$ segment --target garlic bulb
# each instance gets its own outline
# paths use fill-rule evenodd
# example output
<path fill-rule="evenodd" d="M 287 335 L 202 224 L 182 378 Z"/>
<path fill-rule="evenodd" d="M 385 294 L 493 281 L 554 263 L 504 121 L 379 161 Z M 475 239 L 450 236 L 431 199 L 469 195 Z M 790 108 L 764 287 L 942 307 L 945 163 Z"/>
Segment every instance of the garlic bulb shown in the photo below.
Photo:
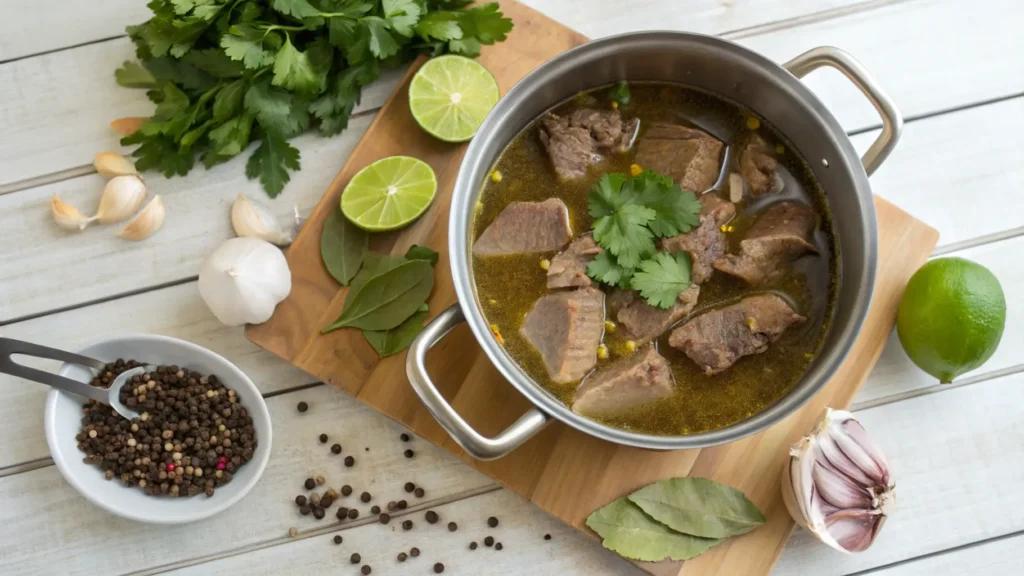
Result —
<path fill-rule="evenodd" d="M 112 178 L 105 186 L 102 194 L 95 218 L 104 224 L 121 221 L 133 215 L 140 207 L 146 196 L 146 188 L 140 177 L 133 175 L 125 175 Z"/>
<path fill-rule="evenodd" d="M 289 245 L 293 239 L 291 232 L 284 230 L 270 210 L 263 205 L 250 199 L 243 194 L 239 194 L 232 205 L 231 220 L 234 231 L 239 237 L 253 237 L 278 245 Z"/>
<path fill-rule="evenodd" d="M 119 154 L 114 152 L 101 152 L 94 157 L 94 166 L 99 174 L 108 178 L 125 175 L 138 175 L 136 167 L 130 160 Z"/>
<path fill-rule="evenodd" d="M 199 275 L 198 284 L 200 295 L 217 318 L 226 325 L 233 326 L 249 323 L 258 324 L 270 318 L 277 304 L 289 295 L 291 287 L 291 276 L 286 259 L 280 249 L 265 241 L 248 237 L 228 239 L 203 262 Z"/>
<path fill-rule="evenodd" d="M 131 240 L 141 240 L 147 238 L 161 228 L 165 219 L 165 208 L 161 195 L 157 195 L 122 229 L 118 234 L 120 237 Z"/>
<path fill-rule="evenodd" d="M 80 212 L 76 207 L 61 200 L 57 194 L 55 193 L 51 200 L 50 208 L 54 221 L 62 228 L 66 230 L 80 231 L 84 229 L 92 220 Z"/>
<path fill-rule="evenodd" d="M 824 418 L 812 433 L 792 446 L 790 460 L 784 471 L 782 486 L 784 503 L 795 521 L 829 546 L 846 553 L 866 550 L 878 534 L 894 501 L 895 486 L 885 457 L 863 427 L 850 412 L 829 409 Z"/>

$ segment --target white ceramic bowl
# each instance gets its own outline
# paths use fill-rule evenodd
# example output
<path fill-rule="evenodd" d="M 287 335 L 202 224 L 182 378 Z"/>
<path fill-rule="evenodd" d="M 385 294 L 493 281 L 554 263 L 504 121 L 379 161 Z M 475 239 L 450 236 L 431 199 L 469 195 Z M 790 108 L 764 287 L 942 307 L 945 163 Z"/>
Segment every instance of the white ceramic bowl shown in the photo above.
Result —
<path fill-rule="evenodd" d="M 214 374 L 229 388 L 235 390 L 252 417 L 258 443 L 252 459 L 237 470 L 231 482 L 218 488 L 212 498 L 201 494 L 191 497 L 168 498 L 148 496 L 142 490 L 125 486 L 117 479 L 107 481 L 99 467 L 83 463 L 84 454 L 78 448 L 75 437 L 80 429 L 84 399 L 54 389 L 49 392 L 45 408 L 45 431 L 51 455 L 62 475 L 75 489 L 91 502 L 116 515 L 141 522 L 159 524 L 175 524 L 191 522 L 217 514 L 240 500 L 256 483 L 263 472 L 269 458 L 272 434 L 270 417 L 264 400 L 252 381 L 236 366 L 221 356 L 200 346 L 170 337 L 154 335 L 128 335 L 103 340 L 76 350 L 78 353 L 108 362 L 121 358 L 162 365 L 178 365 L 207 375 Z M 61 375 L 82 381 L 89 381 L 93 375 L 87 368 L 65 363 L 59 370 Z"/>

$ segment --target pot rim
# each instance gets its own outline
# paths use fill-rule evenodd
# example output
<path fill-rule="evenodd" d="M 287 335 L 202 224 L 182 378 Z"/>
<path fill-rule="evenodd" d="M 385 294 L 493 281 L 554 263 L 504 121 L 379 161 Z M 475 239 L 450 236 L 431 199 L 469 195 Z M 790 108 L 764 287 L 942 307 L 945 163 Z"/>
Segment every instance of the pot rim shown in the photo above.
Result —
<path fill-rule="evenodd" d="M 502 97 L 483 123 L 464 156 L 454 187 L 449 222 L 449 259 L 458 303 L 476 339 L 500 374 L 538 409 L 584 433 L 622 445 L 663 450 L 703 448 L 737 440 L 757 433 L 779 422 L 797 410 L 829 382 L 848 355 L 865 320 L 873 295 L 877 257 L 877 228 L 875 210 L 867 174 L 851 142 L 839 123 L 812 91 L 787 69 L 754 51 L 722 38 L 687 32 L 667 31 L 645 31 L 620 34 L 591 41 L 555 56 L 530 72 Z M 728 51 L 778 77 L 782 87 L 815 112 L 827 130 L 832 133 L 842 155 L 831 161 L 846 163 L 861 211 L 865 232 L 857 249 L 864 251 L 867 268 L 856 285 L 844 278 L 842 289 L 857 293 L 847 325 L 830 327 L 835 344 L 821 348 L 812 365 L 784 396 L 749 418 L 725 427 L 683 436 L 646 434 L 613 427 L 575 413 L 525 373 L 494 339 L 477 301 L 471 265 L 471 243 L 472 209 L 483 185 L 478 168 L 487 141 L 481 137 L 498 126 L 519 100 L 530 94 L 536 84 L 549 81 L 549 77 L 566 68 L 573 68 L 582 60 L 596 59 L 616 51 L 624 44 L 649 43 L 698 42 L 712 49 Z M 842 256 L 840 252 L 836 266 L 841 266 Z"/>

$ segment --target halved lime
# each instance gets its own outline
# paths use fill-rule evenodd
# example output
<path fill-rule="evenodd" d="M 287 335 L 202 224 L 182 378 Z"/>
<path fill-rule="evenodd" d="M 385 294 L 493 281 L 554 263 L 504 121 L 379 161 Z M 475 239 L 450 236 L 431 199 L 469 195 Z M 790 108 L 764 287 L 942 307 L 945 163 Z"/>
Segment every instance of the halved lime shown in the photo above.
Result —
<path fill-rule="evenodd" d="M 413 117 L 424 130 L 441 140 L 449 142 L 461 142 L 469 140 L 476 133 L 486 116 L 497 102 L 500 96 L 498 85 L 493 75 L 482 65 L 476 61 L 462 56 L 447 55 L 428 60 L 416 73 L 409 87 L 410 107 Z"/>
<path fill-rule="evenodd" d="M 369 231 L 381 231 L 394 230 L 406 226 L 424 213 L 434 198 L 437 185 L 435 174 L 429 165 L 418 159 L 406 156 L 392 156 L 375 161 L 358 172 L 351 180 L 343 191 L 341 202 L 342 213 L 357 226 Z"/>

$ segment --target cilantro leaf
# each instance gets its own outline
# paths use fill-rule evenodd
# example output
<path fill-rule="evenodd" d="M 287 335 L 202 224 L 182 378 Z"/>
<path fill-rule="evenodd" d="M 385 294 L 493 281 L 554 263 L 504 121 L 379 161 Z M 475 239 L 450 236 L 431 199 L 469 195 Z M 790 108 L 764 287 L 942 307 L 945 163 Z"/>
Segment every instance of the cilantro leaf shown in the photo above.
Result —
<path fill-rule="evenodd" d="M 155 88 L 159 86 L 157 80 L 148 69 L 135 62 L 125 61 L 122 66 L 115 71 L 115 78 L 118 84 L 125 87 L 134 88 Z"/>
<path fill-rule="evenodd" d="M 463 36 L 463 32 L 457 21 L 457 16 L 450 12 L 433 12 L 428 14 L 416 25 L 415 30 L 424 40 L 435 39 L 444 41 L 461 39 Z"/>
<path fill-rule="evenodd" d="M 684 192 L 675 184 L 669 176 L 660 174 L 650 170 L 645 170 L 631 180 L 633 200 L 655 210 L 657 217 L 648 225 L 657 237 L 667 237 L 690 231 L 699 224 L 699 214 L 701 206 L 695 195 L 688 191 Z"/>
<path fill-rule="evenodd" d="M 622 206 L 613 214 L 599 218 L 594 223 L 593 232 L 595 241 L 616 256 L 620 266 L 628 268 L 636 267 L 641 260 L 655 252 L 654 235 L 645 225 L 656 217 L 655 211 L 640 205 L 628 204 Z"/>
<path fill-rule="evenodd" d="M 666 309 L 671 308 L 675 303 L 680 293 L 688 288 L 691 282 L 690 276 L 691 264 L 689 255 L 685 252 L 678 252 L 674 254 L 659 252 L 653 258 L 643 261 L 631 279 L 631 286 L 641 294 L 651 306 Z"/>
<path fill-rule="evenodd" d="M 608 99 L 611 101 L 616 102 L 620 105 L 624 106 L 629 104 L 631 99 L 630 90 L 627 82 L 621 81 L 615 85 L 612 89 L 609 90 Z"/>
<path fill-rule="evenodd" d="M 209 137 L 215 153 L 219 156 L 230 157 L 238 154 L 248 146 L 252 122 L 252 116 L 245 112 L 232 118 L 209 132 Z"/>
<path fill-rule="evenodd" d="M 448 48 L 453 53 L 469 57 L 474 57 L 479 56 L 481 48 L 480 42 L 475 38 L 469 38 L 455 39 L 448 42 Z"/>
<path fill-rule="evenodd" d="M 630 279 L 633 274 L 633 269 L 620 266 L 615 258 L 607 251 L 601 251 L 588 265 L 586 271 L 588 276 L 599 282 L 610 285 L 624 288 L 628 288 Z"/>
<path fill-rule="evenodd" d="M 290 38 L 286 37 L 285 43 L 277 54 L 274 60 L 272 85 L 303 93 L 317 93 L 320 88 L 321 78 L 311 65 L 307 54 L 296 49 L 291 42 Z"/>
<path fill-rule="evenodd" d="M 273 9 L 283 14 L 291 16 L 298 19 L 316 17 L 320 15 L 320 11 L 315 8 L 306 0 L 272 0 L 271 4 Z"/>
<path fill-rule="evenodd" d="M 354 108 L 360 102 L 361 86 L 368 84 L 379 77 L 379 67 L 375 61 L 368 61 L 362 64 L 345 69 L 332 80 L 330 89 L 322 96 L 313 102 L 309 107 L 309 111 L 315 115 L 320 121 L 320 130 L 322 134 L 330 136 L 337 133 L 347 127 L 349 118 Z"/>
<path fill-rule="evenodd" d="M 607 173 L 602 175 L 592 189 L 588 197 L 588 211 L 591 216 L 596 219 L 614 214 L 624 203 L 619 194 L 626 180 L 626 175 L 619 173 Z"/>
<path fill-rule="evenodd" d="M 272 198 L 278 196 L 290 178 L 287 169 L 300 170 L 299 151 L 288 143 L 283 136 L 269 129 L 265 134 L 260 146 L 253 152 L 246 164 L 246 174 L 248 178 L 253 179 L 258 177 L 266 193 Z"/>
<path fill-rule="evenodd" d="M 459 12 L 459 23 L 465 37 L 475 38 L 480 44 L 489 45 L 505 40 L 508 33 L 512 30 L 513 26 L 511 19 L 504 16 L 500 11 L 498 3 L 492 2 Z"/>
<path fill-rule="evenodd" d="M 233 60 L 241 61 L 246 68 L 251 69 L 257 69 L 274 63 L 274 55 L 265 49 L 261 43 L 228 33 L 221 38 L 220 45 L 224 50 L 226 55 Z"/>
<path fill-rule="evenodd" d="M 182 61 L 191 65 L 215 77 L 222 78 L 232 78 L 240 76 L 244 70 L 243 66 L 229 56 L 222 50 L 214 48 L 199 50 L 192 50 L 182 58 Z"/>
<path fill-rule="evenodd" d="M 385 59 L 397 53 L 399 49 L 399 45 L 389 31 L 387 23 L 384 19 L 374 16 L 363 18 L 370 35 L 369 42 L 369 48 L 372 54 L 380 59 Z"/>
<path fill-rule="evenodd" d="M 411 37 L 413 34 L 413 27 L 419 21 L 422 11 L 420 4 L 415 0 L 383 0 L 382 5 L 386 21 L 395 32 L 400 35 L 406 37 Z"/>
<path fill-rule="evenodd" d="M 218 92 L 214 100 L 212 112 L 215 121 L 222 122 L 234 116 L 240 111 L 243 99 L 248 83 L 247 79 L 242 78 L 227 85 Z"/>
<path fill-rule="evenodd" d="M 292 115 L 292 110 L 294 106 L 294 99 L 292 95 L 282 90 L 271 87 L 269 83 L 263 82 L 252 86 L 248 89 L 244 98 L 244 108 L 256 117 L 262 127 L 269 132 L 273 131 L 284 136 L 291 136 L 301 131 L 301 118 Z"/>

